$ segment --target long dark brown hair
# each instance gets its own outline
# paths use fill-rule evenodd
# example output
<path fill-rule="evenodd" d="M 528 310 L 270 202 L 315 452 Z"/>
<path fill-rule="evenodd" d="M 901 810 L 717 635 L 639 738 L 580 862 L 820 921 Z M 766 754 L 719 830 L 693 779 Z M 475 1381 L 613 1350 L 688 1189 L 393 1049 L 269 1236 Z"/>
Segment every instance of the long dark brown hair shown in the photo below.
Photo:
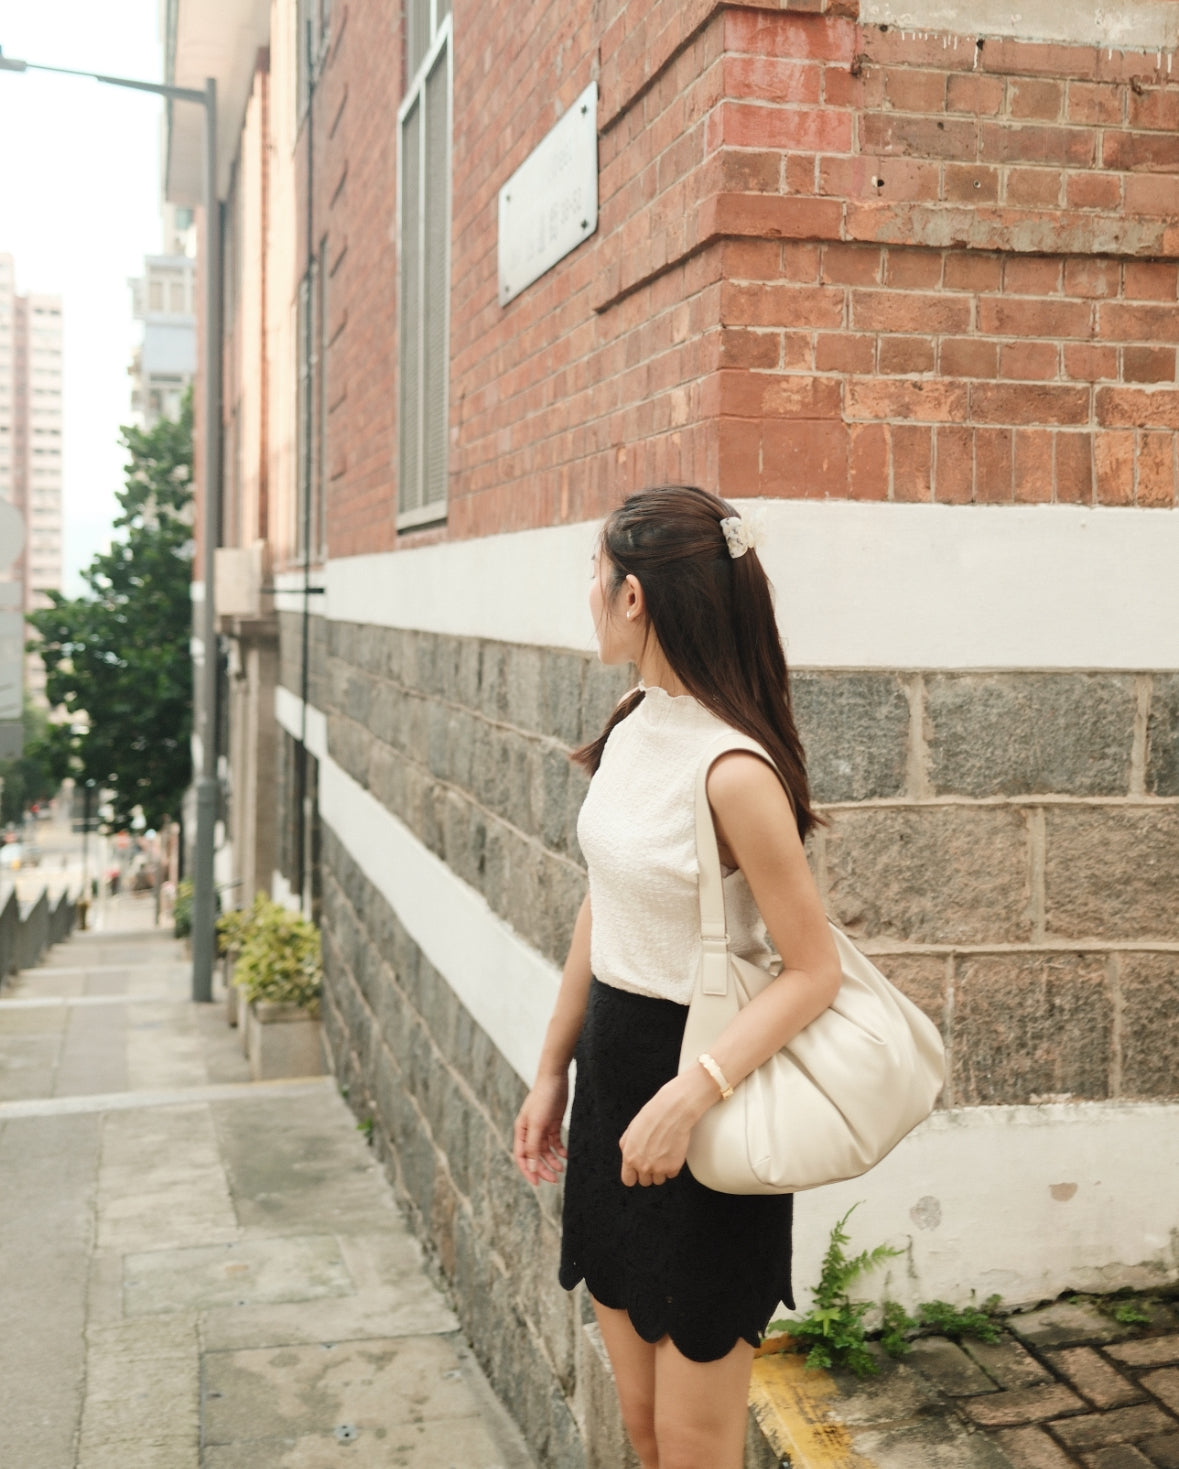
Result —
<path fill-rule="evenodd" d="M 755 549 L 733 559 L 719 521 L 739 513 L 722 499 L 698 487 L 669 486 L 636 492 L 606 518 L 599 544 L 599 563 L 608 610 L 627 576 L 633 574 L 642 586 L 651 628 L 673 672 L 695 698 L 715 716 L 759 742 L 773 760 L 793 806 L 801 837 L 824 819 L 812 810 L 803 749 L 793 718 L 786 661 L 776 623 L 770 585 Z M 609 732 L 635 709 L 645 693 L 636 688 L 617 706 L 599 737 L 574 752 L 572 758 L 592 774 L 598 769 Z"/>

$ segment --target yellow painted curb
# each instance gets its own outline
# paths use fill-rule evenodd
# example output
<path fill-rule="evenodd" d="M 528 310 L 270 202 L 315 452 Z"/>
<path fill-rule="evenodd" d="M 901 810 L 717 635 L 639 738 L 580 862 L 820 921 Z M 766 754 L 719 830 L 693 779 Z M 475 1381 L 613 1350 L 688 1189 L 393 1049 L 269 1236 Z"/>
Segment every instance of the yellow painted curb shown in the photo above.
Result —
<path fill-rule="evenodd" d="M 788 1459 L 791 1469 L 875 1469 L 871 1461 L 855 1451 L 848 1429 L 838 1419 L 839 1388 L 827 1371 L 806 1368 L 801 1353 L 779 1353 L 755 1358 L 749 1400 L 765 1438 L 779 1456 Z"/>

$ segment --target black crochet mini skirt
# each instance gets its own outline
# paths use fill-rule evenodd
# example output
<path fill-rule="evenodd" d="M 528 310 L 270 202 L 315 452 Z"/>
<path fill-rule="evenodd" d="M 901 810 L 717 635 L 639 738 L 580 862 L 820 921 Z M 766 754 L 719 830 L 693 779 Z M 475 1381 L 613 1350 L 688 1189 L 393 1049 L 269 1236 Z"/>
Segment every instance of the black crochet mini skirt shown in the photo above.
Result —
<path fill-rule="evenodd" d="M 627 1310 L 638 1335 L 652 1344 L 668 1335 L 682 1355 L 699 1363 L 724 1357 L 741 1338 L 755 1346 L 780 1300 L 793 1309 L 791 1266 L 792 1195 L 729 1195 L 705 1188 L 685 1169 L 662 1185 L 626 1187 L 621 1181 L 619 1139 L 636 1113 L 677 1070 L 687 1007 L 667 1000 L 626 992 L 593 979 L 576 1056 L 577 1066 L 565 1179 L 560 1284 L 569 1291 L 583 1279 L 592 1296 L 605 1307 Z"/>

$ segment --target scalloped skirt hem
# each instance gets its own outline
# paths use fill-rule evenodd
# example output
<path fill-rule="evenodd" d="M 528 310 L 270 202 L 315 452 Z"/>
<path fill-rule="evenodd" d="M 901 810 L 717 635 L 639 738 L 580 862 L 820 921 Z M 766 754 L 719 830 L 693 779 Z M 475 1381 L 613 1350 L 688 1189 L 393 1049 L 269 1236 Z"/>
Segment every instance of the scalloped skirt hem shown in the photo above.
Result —
<path fill-rule="evenodd" d="M 564 1195 L 560 1284 L 569 1291 L 584 1279 L 591 1295 L 606 1308 L 626 1310 L 639 1337 L 653 1344 L 668 1335 L 682 1356 L 699 1363 L 722 1358 L 741 1339 L 755 1346 L 780 1301 L 794 1308 L 791 1280 L 792 1195 L 762 1196 L 720 1194 L 701 1185 L 687 1168 L 661 1186 L 627 1188 L 621 1181 L 618 1139 L 641 1106 L 676 1073 L 687 1006 L 619 990 L 593 979 L 577 1053 L 577 1079 L 570 1124 Z"/>

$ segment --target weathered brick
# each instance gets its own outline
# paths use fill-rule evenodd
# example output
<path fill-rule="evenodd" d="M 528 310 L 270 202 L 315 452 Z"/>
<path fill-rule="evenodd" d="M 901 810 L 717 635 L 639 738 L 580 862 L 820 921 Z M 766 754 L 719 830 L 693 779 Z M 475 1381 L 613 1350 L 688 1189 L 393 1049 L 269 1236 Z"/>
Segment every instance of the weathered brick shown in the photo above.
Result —
<path fill-rule="evenodd" d="M 1053 1423 L 1053 1432 L 1071 1450 L 1081 1452 L 1133 1440 L 1139 1440 L 1175 1428 L 1175 1419 L 1158 1407 L 1146 1404 L 1111 1409 L 1101 1413 L 1085 1414 Z"/>
<path fill-rule="evenodd" d="M 1100 1098 L 1108 1095 L 1112 1047 L 1113 1006 L 1103 958 L 1071 954 L 1050 956 L 1014 953 L 957 959 L 953 1017 L 954 1099 L 966 1105 L 1031 1102 L 1050 1098 Z"/>
<path fill-rule="evenodd" d="M 866 152 L 885 155 L 894 154 L 924 158 L 960 159 L 974 156 L 977 144 L 977 124 L 962 118 L 936 120 L 931 118 L 870 113 L 860 118 L 860 144 Z"/>
<path fill-rule="evenodd" d="M 1086 1469 L 1156 1469 L 1152 1462 L 1132 1444 L 1121 1443 L 1113 1445 L 1085 1454 Z"/>
<path fill-rule="evenodd" d="M 946 110 L 950 112 L 964 112 L 980 115 L 996 115 L 1001 111 L 1004 98 L 1004 83 L 1000 78 L 974 74 L 951 73 L 948 78 L 946 96 Z"/>
<path fill-rule="evenodd" d="M 1004 342 L 998 354 L 998 377 L 1014 379 L 1018 382 L 1048 382 L 1060 373 L 1060 349 L 1055 342 Z M 1039 423 L 1048 422 L 1047 413 L 1039 412 L 1033 421 Z"/>
<path fill-rule="evenodd" d="M 804 671 L 791 674 L 791 696 L 797 726 L 806 753 L 812 793 L 819 802 L 850 801 L 895 796 L 904 789 L 909 727 L 909 706 L 901 680 L 893 674 L 851 673 L 823 673 Z"/>
<path fill-rule="evenodd" d="M 1069 122 L 1080 124 L 1095 125 L 1121 122 L 1123 116 L 1124 104 L 1123 89 L 1115 85 L 1093 83 L 1080 80 L 1073 80 L 1068 83 L 1067 116 Z M 1133 125 L 1139 126 L 1145 125 L 1132 119 Z"/>
<path fill-rule="evenodd" d="M 1027 914 L 1026 829 L 1020 813 L 1006 809 L 929 806 L 918 808 L 845 809 L 832 813 L 832 827 L 826 835 L 832 916 L 842 925 L 861 934 L 933 943 L 972 943 L 1000 939 L 1017 941 L 1030 935 L 1030 922 Z"/>
<path fill-rule="evenodd" d="M 911 1345 L 908 1359 L 910 1364 L 936 1385 L 943 1392 L 952 1397 L 960 1397 L 997 1392 L 996 1385 L 960 1347 L 945 1338 L 917 1338 Z"/>
<path fill-rule="evenodd" d="M 885 374 L 921 374 L 931 372 L 934 366 L 935 350 L 933 340 L 914 336 L 900 336 L 896 337 L 882 336 L 879 340 L 878 370 Z"/>
<path fill-rule="evenodd" d="M 1003 1388 L 1020 1388 L 1043 1384 L 1052 1381 L 1051 1374 L 1011 1335 L 1004 1333 L 997 1342 L 988 1342 L 966 1339 L 963 1344 L 965 1350 L 986 1372 L 990 1378 Z"/>
<path fill-rule="evenodd" d="M 1171 900 L 1179 885 L 1179 807 L 1137 807 L 1055 807 L 1046 809 L 1045 897 L 1047 930 L 1058 937 L 1142 940 L 1179 938 L 1179 910 Z M 1110 882 L 1111 871 L 1119 874 L 1118 882 Z"/>
<path fill-rule="evenodd" d="M 1174 347 L 1126 346 L 1123 350 L 1123 377 L 1126 382 L 1153 383 L 1174 381 L 1176 374 L 1176 351 Z"/>
<path fill-rule="evenodd" d="M 1179 999 L 1179 954 L 1129 952 L 1121 956 L 1119 984 L 1123 1008 L 1122 1071 L 1122 1094 L 1131 1097 L 1174 1097 L 1179 1075 L 1179 1041 L 1174 1020 Z"/>
<path fill-rule="evenodd" d="M 1054 437 L 1056 468 L 1056 499 L 1058 503 L 1070 503 L 1087 504 L 1091 502 L 1093 482 L 1093 449 L 1092 436 L 1087 433 L 1056 433 Z"/>
<path fill-rule="evenodd" d="M 1084 1407 L 1083 1401 L 1062 1385 L 1054 1384 L 1049 1386 L 1010 1390 L 990 1395 L 982 1395 L 964 1400 L 961 1405 L 963 1410 L 978 1423 L 990 1427 L 1002 1427 L 1037 1422 Z"/>
<path fill-rule="evenodd" d="M 1019 78 L 1009 81 L 1007 100 L 1009 113 L 1013 118 L 1055 120 L 1060 116 L 1064 101 L 1064 84 L 1057 81 Z"/>
<path fill-rule="evenodd" d="M 1050 1366 L 1095 1407 L 1106 1408 L 1144 1400 L 1145 1395 L 1135 1383 L 1112 1367 L 1097 1351 L 1089 1347 L 1078 1347 L 1045 1354 Z"/>
<path fill-rule="evenodd" d="M 1085 303 L 1076 301 L 1025 299 L 987 298 L 980 299 L 978 307 L 979 330 L 989 335 L 1039 337 L 1060 337 L 1077 338 L 1090 336 L 1092 328 L 1092 309 Z"/>
<path fill-rule="evenodd" d="M 1061 170 L 1030 167 L 1008 167 L 1005 171 L 1004 202 L 1011 206 L 1027 208 L 1031 207 L 1054 208 L 1060 204 L 1066 175 Z"/>
<path fill-rule="evenodd" d="M 999 343 L 975 337 L 946 337 L 941 340 L 940 347 L 939 369 L 943 375 L 953 377 L 980 378 L 993 378 L 998 374 Z"/>
<path fill-rule="evenodd" d="M 937 428 L 935 439 L 936 451 L 934 497 L 938 503 L 967 503 L 973 498 L 974 484 L 974 451 L 973 432 L 968 428 L 944 425 Z"/>
<path fill-rule="evenodd" d="M 1007 1328 L 1032 1347 L 1043 1349 L 1090 1344 L 1104 1345 L 1121 1341 L 1132 1334 L 1132 1328 L 1119 1323 L 1084 1301 L 1059 1300 L 1049 1305 L 1029 1311 L 1015 1312 L 1006 1322 Z"/>
<path fill-rule="evenodd" d="M 1016 1469 L 1075 1469 L 1075 1463 L 1056 1443 L 1044 1429 L 1034 1426 L 1027 1426 L 1018 1428 L 996 1431 L 995 1440 Z"/>
<path fill-rule="evenodd" d="M 862 374 L 871 373 L 875 368 L 876 337 L 869 334 L 839 333 L 820 333 L 816 336 L 814 366 L 816 371 Z"/>
<path fill-rule="evenodd" d="M 980 796 L 1049 793 L 1088 795 L 1122 794 L 1128 789 L 1136 691 L 1132 676 L 1072 674 L 927 675 L 925 712 L 931 783 L 938 792 Z"/>
<path fill-rule="evenodd" d="M 1089 420 L 1089 394 L 1086 388 L 1039 383 L 1035 384 L 977 383 L 971 386 L 971 417 L 979 423 L 1022 424 L 1080 424 Z M 1026 371 L 1028 376 L 1055 369 L 1056 352 L 1053 346 L 1043 361 L 1036 360 L 1035 353 L 1040 344 L 1027 344 L 1022 349 L 1023 355 L 1032 359 Z"/>
<path fill-rule="evenodd" d="M 1077 343 L 1064 343 L 1063 348 L 1064 371 L 1068 377 L 1091 382 L 1118 378 L 1118 348 Z"/>
<path fill-rule="evenodd" d="M 1152 1337 L 1115 1344 L 1106 1348 L 1107 1355 L 1126 1366 L 1135 1368 L 1162 1365 L 1179 1364 L 1179 1334 L 1169 1334 L 1164 1336 Z"/>
<path fill-rule="evenodd" d="M 962 251 L 947 254 L 943 272 L 943 282 L 945 289 L 984 292 L 995 292 L 1001 289 L 1003 258 L 999 255 Z"/>
<path fill-rule="evenodd" d="M 1094 437 L 1094 452 L 1099 502 L 1107 505 L 1133 503 L 1134 471 L 1134 432 L 1120 430 L 1098 433 Z"/>
<path fill-rule="evenodd" d="M 925 426 L 893 424 L 891 428 L 893 499 L 899 501 L 929 501 L 932 490 L 932 430 Z"/>
<path fill-rule="evenodd" d="M 955 296 L 930 293 L 897 293 L 886 291 L 854 290 L 852 294 L 852 325 L 861 330 L 936 332 L 964 332 L 969 326 L 969 302 Z"/>
<path fill-rule="evenodd" d="M 1179 1430 L 1149 1438 L 1141 1441 L 1143 1450 L 1148 1454 L 1152 1469 L 1179 1469 Z"/>
<path fill-rule="evenodd" d="M 1021 429 L 1015 435 L 1014 498 L 1018 503 L 1045 503 L 1052 501 L 1054 489 L 1054 436 L 1050 430 Z"/>
<path fill-rule="evenodd" d="M 948 162 L 943 165 L 941 196 L 944 201 L 971 204 L 995 203 L 999 199 L 1002 176 L 999 169 L 972 163 L 966 164 Z"/>

